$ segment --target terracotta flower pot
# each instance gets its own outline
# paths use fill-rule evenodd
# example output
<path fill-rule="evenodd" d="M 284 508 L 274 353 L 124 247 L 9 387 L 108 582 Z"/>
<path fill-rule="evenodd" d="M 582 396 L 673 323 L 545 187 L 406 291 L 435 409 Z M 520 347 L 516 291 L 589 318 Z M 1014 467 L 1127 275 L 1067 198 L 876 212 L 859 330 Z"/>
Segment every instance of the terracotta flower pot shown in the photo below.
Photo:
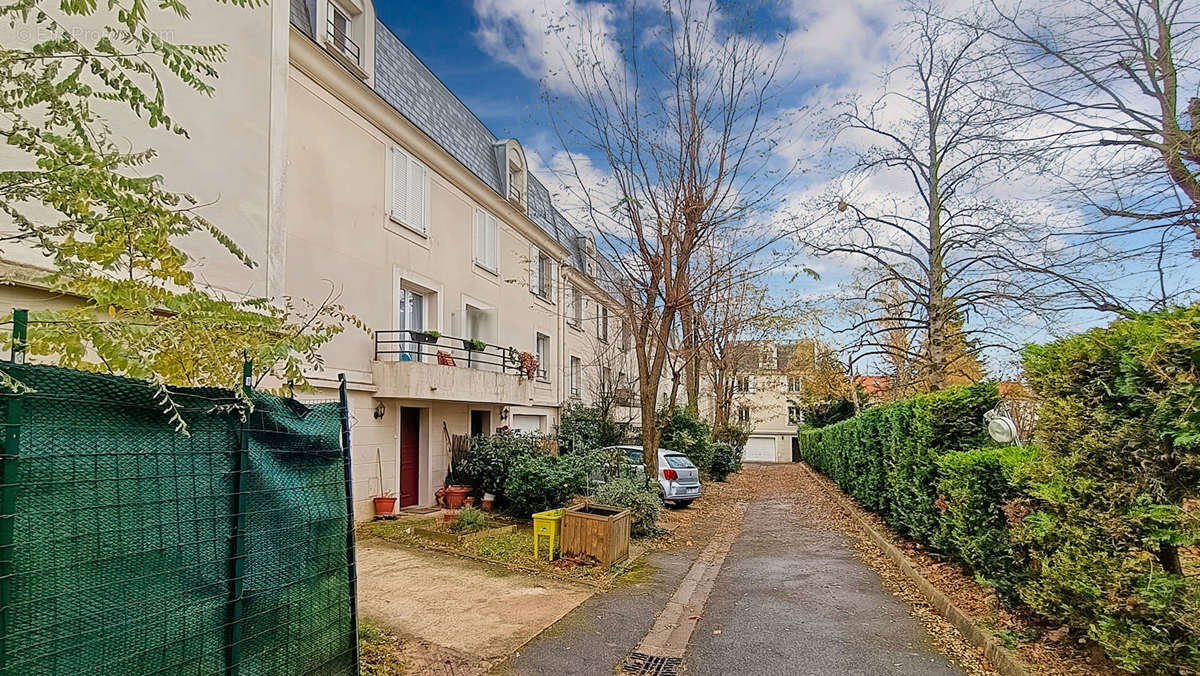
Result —
<path fill-rule="evenodd" d="M 445 488 L 445 498 L 447 509 L 458 509 L 462 507 L 466 501 L 467 497 L 472 489 L 470 486 L 460 485 L 453 485 Z"/>
<path fill-rule="evenodd" d="M 485 493 L 483 497 L 481 502 L 481 506 L 484 511 L 490 511 L 494 508 L 495 496 L 490 493 Z"/>
<path fill-rule="evenodd" d="M 376 517 L 392 516 L 394 511 L 397 498 L 393 496 L 373 497 L 374 509 Z"/>

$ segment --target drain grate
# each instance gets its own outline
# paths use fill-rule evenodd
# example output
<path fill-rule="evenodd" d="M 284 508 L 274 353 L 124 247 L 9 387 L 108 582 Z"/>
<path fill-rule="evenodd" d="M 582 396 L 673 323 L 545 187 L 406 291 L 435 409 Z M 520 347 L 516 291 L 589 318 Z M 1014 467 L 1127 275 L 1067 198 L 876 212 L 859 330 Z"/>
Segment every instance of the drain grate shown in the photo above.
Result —
<path fill-rule="evenodd" d="M 681 658 L 651 655 L 635 652 L 627 658 L 622 668 L 623 673 L 651 676 L 679 676 L 681 672 L 682 662 Z"/>

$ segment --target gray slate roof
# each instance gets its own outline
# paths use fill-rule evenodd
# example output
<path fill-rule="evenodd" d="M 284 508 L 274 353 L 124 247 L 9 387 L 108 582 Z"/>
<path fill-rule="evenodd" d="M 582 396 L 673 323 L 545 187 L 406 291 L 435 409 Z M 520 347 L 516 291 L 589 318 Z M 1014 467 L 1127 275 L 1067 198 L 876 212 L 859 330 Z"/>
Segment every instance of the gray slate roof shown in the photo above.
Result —
<path fill-rule="evenodd" d="M 498 139 L 474 114 L 382 21 L 376 20 L 374 89 L 378 95 L 487 185 L 503 196 L 504 190 L 493 148 Z M 585 252 L 580 245 L 582 234 L 554 206 L 548 189 L 531 173 L 528 182 L 528 217 L 569 251 L 568 263 L 585 271 Z M 315 0 L 289 0 L 291 22 L 311 39 L 317 34 L 313 20 Z M 616 272 L 610 262 L 601 260 L 608 273 Z"/>

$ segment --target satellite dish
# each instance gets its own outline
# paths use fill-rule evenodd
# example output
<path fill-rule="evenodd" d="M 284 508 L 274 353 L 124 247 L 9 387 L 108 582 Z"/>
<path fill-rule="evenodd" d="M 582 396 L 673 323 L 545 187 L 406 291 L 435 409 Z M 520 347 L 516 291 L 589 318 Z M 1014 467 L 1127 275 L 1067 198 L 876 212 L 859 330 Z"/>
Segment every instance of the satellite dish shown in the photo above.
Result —
<path fill-rule="evenodd" d="M 990 437 L 995 441 L 1002 444 L 1011 444 L 1015 443 L 1019 444 L 1019 437 L 1017 428 L 1012 419 L 993 410 L 986 413 L 984 417 Z"/>

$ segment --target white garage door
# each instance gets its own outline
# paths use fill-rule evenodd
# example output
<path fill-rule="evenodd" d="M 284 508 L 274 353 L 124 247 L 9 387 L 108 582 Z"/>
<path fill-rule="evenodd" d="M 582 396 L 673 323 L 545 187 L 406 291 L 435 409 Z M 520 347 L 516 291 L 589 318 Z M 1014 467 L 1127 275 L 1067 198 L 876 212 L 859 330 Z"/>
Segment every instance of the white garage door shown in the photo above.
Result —
<path fill-rule="evenodd" d="M 752 437 L 748 439 L 744 452 L 743 460 L 750 462 L 776 462 L 776 456 L 775 437 Z"/>
<path fill-rule="evenodd" d="M 539 415 L 513 414 L 512 428 L 517 431 L 529 433 L 542 433 L 545 416 Z"/>

